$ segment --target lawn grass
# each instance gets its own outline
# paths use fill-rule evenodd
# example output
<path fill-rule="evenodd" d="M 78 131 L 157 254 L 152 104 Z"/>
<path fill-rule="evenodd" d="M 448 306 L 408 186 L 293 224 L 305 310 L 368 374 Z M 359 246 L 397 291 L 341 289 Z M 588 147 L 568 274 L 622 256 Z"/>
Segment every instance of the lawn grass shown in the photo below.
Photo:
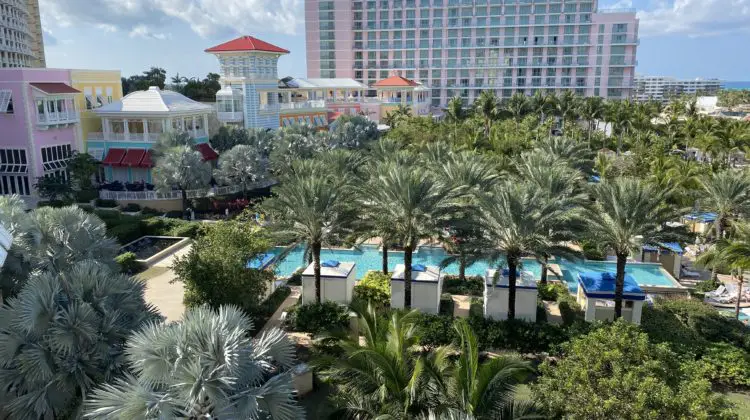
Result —
<path fill-rule="evenodd" d="M 750 419 L 750 394 L 730 392 L 730 393 L 725 394 L 731 402 L 733 402 L 736 406 L 736 410 L 738 414 L 740 419 Z"/>

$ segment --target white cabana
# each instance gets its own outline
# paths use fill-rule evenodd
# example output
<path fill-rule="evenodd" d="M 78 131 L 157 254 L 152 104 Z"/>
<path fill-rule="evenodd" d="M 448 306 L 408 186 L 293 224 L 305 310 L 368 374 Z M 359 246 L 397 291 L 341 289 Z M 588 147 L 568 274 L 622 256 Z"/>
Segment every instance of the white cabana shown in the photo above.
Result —
<path fill-rule="evenodd" d="M 355 263 L 349 262 L 341 262 L 333 260 L 321 261 L 321 301 L 331 301 L 342 304 L 350 304 L 356 279 Z M 316 302 L 316 292 L 314 272 L 314 263 L 308 266 L 302 274 L 302 304 L 312 303 Z"/>
<path fill-rule="evenodd" d="M 578 275 L 578 283 L 577 301 L 584 311 L 586 321 L 591 322 L 598 320 L 606 321 L 614 319 L 615 273 L 607 272 L 585 272 Z M 646 296 L 632 276 L 628 274 L 624 277 L 622 318 L 636 324 L 640 324 L 642 309 Z"/>
<path fill-rule="evenodd" d="M 508 303 L 509 271 L 505 268 L 499 275 L 496 269 L 488 269 L 485 276 L 484 297 L 484 317 L 499 320 L 507 319 L 508 315 L 509 301 Z M 517 274 L 516 281 L 515 312 L 516 319 L 521 319 L 532 322 L 536 322 L 537 308 L 537 287 L 535 276 L 530 271 L 522 271 Z"/>
<path fill-rule="evenodd" d="M 440 300 L 442 285 L 442 275 L 439 267 L 433 266 L 426 266 L 419 264 L 412 265 L 411 294 L 411 307 L 429 313 L 439 313 Z M 400 309 L 404 308 L 405 297 L 404 294 L 404 278 L 405 264 L 398 264 L 395 268 L 391 280 L 391 307 L 395 309 Z"/>

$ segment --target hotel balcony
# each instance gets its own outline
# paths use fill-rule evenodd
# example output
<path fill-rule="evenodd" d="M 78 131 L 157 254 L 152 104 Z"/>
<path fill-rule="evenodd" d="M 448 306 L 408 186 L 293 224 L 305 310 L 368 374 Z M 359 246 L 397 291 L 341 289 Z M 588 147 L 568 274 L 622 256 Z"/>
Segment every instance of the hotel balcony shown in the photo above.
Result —
<path fill-rule="evenodd" d="M 107 133 L 99 132 L 89 132 L 87 139 L 89 141 L 118 141 L 141 142 L 149 142 L 151 143 L 156 142 L 163 133 L 159 132 L 153 133 L 145 133 L 135 132 L 123 133 L 111 132 Z M 207 137 L 205 130 L 199 129 L 200 130 L 190 131 L 186 132 L 195 138 Z"/>
<path fill-rule="evenodd" d="M 217 112 L 217 118 L 222 122 L 229 122 L 231 123 L 236 122 L 240 122 L 244 121 L 244 112 Z"/>
<path fill-rule="evenodd" d="M 61 112 L 39 113 L 37 115 L 37 125 L 44 129 L 48 128 L 50 126 L 72 124 L 80 123 L 80 114 L 76 111 L 63 111 Z"/>
<path fill-rule="evenodd" d="M 326 108 L 325 100 L 308 100 L 310 101 L 294 102 L 289 102 L 273 104 L 260 104 L 260 110 L 263 111 L 294 110 L 313 109 L 322 109 Z"/>

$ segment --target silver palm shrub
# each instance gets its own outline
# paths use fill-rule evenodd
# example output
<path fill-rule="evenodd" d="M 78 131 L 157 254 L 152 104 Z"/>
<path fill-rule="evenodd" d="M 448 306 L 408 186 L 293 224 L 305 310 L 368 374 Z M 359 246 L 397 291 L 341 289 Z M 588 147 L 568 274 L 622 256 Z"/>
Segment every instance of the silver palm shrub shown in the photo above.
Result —
<path fill-rule="evenodd" d="M 3 295 L 7 297 L 16 294 L 32 272 L 43 270 L 61 271 L 80 261 L 91 259 L 114 268 L 115 264 L 114 260 L 119 248 L 115 240 L 108 237 L 105 224 L 96 216 L 75 207 L 53 208 L 45 207 L 26 213 L 23 201 L 17 196 L 0 197 L 0 221 L 14 238 L 8 258 L 0 275 L 0 283 Z"/>
<path fill-rule="evenodd" d="M 80 416 L 83 399 L 96 385 L 114 379 L 125 370 L 124 347 L 128 335 L 154 319 L 160 319 L 158 312 L 144 301 L 145 285 L 142 281 L 117 273 L 94 261 L 81 261 L 64 270 L 37 272 L 30 278 L 19 294 L 0 307 L 0 418 L 27 419 L 75 418 Z"/>
<path fill-rule="evenodd" d="M 243 191 L 247 191 L 249 184 L 263 180 L 267 174 L 267 166 L 268 162 L 254 146 L 244 145 L 237 145 L 222 154 L 219 158 L 217 167 L 214 171 L 214 176 L 218 181 L 228 185 L 242 185 Z"/>
<path fill-rule="evenodd" d="M 95 390 L 87 402 L 86 417 L 100 419 L 159 419 L 176 418 L 199 419 L 263 419 L 294 420 L 304 418 L 303 410 L 294 402 L 290 368 L 294 361 L 294 349 L 282 330 L 268 330 L 255 339 L 248 336 L 248 331 L 252 329 L 252 322 L 240 309 L 233 306 L 222 306 L 217 311 L 205 306 L 188 310 L 181 321 L 169 324 L 152 324 L 132 335 L 127 344 L 127 362 L 133 373 Z"/>

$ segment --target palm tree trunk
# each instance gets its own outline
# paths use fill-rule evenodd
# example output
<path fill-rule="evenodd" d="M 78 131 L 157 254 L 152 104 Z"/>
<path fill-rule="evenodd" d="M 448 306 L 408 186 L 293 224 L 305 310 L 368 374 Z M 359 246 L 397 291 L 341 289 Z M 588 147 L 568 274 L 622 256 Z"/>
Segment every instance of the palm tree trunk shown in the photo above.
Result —
<path fill-rule="evenodd" d="M 459 280 L 463 282 L 464 281 L 466 281 L 466 259 L 465 255 L 462 251 L 459 257 Z"/>
<path fill-rule="evenodd" d="M 508 255 L 507 259 L 508 268 L 509 272 L 508 293 L 508 320 L 514 320 L 515 318 L 516 285 L 516 281 L 517 257 L 515 256 Z"/>
<path fill-rule="evenodd" d="M 382 250 L 383 254 L 382 259 L 382 270 L 383 274 L 388 274 L 388 246 L 387 244 L 384 240 L 382 243 Z"/>
<path fill-rule="evenodd" d="M 715 241 L 718 242 L 723 236 L 723 217 L 717 217 L 715 228 L 716 237 Z M 717 264 L 713 264 L 712 266 L 711 279 L 714 283 L 718 281 L 718 273 L 717 268 L 718 270 Z"/>
<path fill-rule="evenodd" d="M 321 304 L 321 265 L 320 260 L 321 242 L 312 242 L 312 254 L 314 266 L 314 274 L 315 288 L 316 302 Z"/>
<path fill-rule="evenodd" d="M 614 320 L 621 318 L 622 314 L 622 302 L 624 285 L 625 271 L 625 267 L 627 259 L 627 254 L 618 253 L 617 256 L 616 270 L 615 289 L 615 311 Z"/>
<path fill-rule="evenodd" d="M 186 190 L 182 189 L 181 188 L 182 204 L 183 215 L 184 217 L 184 212 L 187 210 L 188 206 L 188 204 Z"/>
<path fill-rule="evenodd" d="M 412 258 L 413 248 L 410 243 L 406 245 L 404 252 L 404 266 L 405 264 L 404 273 L 404 309 L 411 309 L 411 288 L 412 266 Z"/>
<path fill-rule="evenodd" d="M 742 292 L 744 280 L 743 274 L 741 268 L 738 277 L 738 295 L 737 300 L 735 304 L 735 318 L 739 320 L 740 308 L 740 304 L 742 297 Z"/>
<path fill-rule="evenodd" d="M 543 261 L 541 265 L 541 270 L 540 283 L 542 284 L 546 284 L 548 279 L 547 271 L 548 269 L 548 258 L 545 254 Z"/>

